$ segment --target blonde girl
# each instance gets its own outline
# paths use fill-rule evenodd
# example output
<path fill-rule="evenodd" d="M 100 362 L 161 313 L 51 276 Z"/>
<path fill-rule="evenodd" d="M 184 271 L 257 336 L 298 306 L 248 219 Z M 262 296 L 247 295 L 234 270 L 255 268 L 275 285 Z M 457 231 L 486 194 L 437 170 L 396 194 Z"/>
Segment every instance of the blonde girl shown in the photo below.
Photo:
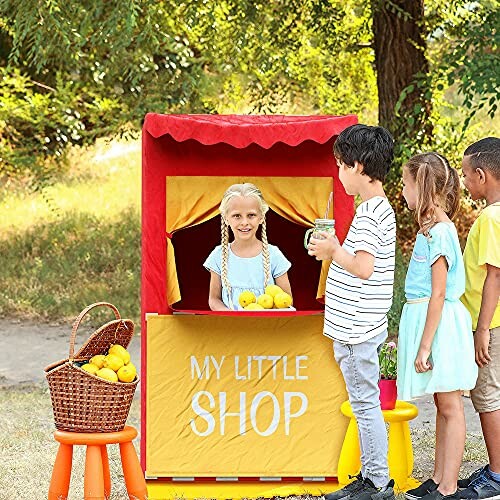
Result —
<path fill-rule="evenodd" d="M 436 440 L 434 474 L 420 486 L 406 493 L 406 498 L 413 500 L 424 498 L 426 500 L 447 498 L 452 499 L 458 498 L 457 481 L 465 444 L 465 419 L 461 396 L 461 390 L 473 389 L 477 376 L 470 316 L 460 300 L 465 288 L 465 272 L 456 228 L 451 220 L 459 209 L 460 184 L 457 172 L 442 155 L 433 152 L 415 155 L 403 168 L 403 195 L 410 209 L 414 211 L 419 227 L 405 282 L 406 301 L 400 321 L 398 351 L 398 395 L 400 399 L 409 400 L 432 393 L 436 408 Z"/>
<path fill-rule="evenodd" d="M 251 183 L 231 185 L 225 193 L 219 208 L 221 215 L 221 244 L 214 249 L 203 265 L 211 274 L 209 297 L 209 307 L 216 311 L 243 309 L 238 301 L 239 294 L 246 290 L 252 291 L 256 296 L 263 294 L 266 286 L 270 284 L 276 284 L 291 295 L 290 285 L 287 273 L 291 265 L 279 249 L 268 242 L 265 215 L 269 209 L 259 189 Z M 261 241 L 257 236 L 258 227 L 261 226 Z M 233 237 L 230 242 L 231 233 Z"/>

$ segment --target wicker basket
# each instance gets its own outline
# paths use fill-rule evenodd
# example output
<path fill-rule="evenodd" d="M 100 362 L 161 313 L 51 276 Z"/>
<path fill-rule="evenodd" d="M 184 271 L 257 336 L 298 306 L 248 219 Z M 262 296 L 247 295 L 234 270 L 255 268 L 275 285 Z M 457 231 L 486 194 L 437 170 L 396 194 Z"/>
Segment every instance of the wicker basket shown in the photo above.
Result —
<path fill-rule="evenodd" d="M 119 344 L 127 349 L 134 332 L 134 323 L 130 320 L 121 318 L 117 307 L 105 302 L 99 302 L 86 307 L 76 319 L 73 325 L 70 339 L 69 358 L 52 364 L 45 368 L 46 376 L 49 385 L 56 428 L 60 430 L 79 432 L 110 432 L 119 431 L 124 428 L 139 378 L 130 383 L 108 381 L 91 374 L 80 368 L 77 363 L 88 360 L 94 355 L 106 353 L 111 344 Z M 96 330 L 78 352 L 74 354 L 76 332 L 84 316 L 92 309 L 99 306 L 105 306 L 112 309 L 116 318 Z"/>

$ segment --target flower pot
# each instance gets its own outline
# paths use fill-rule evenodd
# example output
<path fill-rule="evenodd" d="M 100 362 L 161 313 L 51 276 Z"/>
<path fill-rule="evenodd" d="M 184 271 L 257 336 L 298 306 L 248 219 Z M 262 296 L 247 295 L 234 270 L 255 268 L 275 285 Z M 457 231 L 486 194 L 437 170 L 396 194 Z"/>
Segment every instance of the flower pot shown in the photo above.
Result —
<path fill-rule="evenodd" d="M 378 384 L 380 391 L 380 401 L 382 410 L 391 410 L 395 408 L 396 401 L 397 397 L 397 389 L 396 380 L 381 379 Z"/>

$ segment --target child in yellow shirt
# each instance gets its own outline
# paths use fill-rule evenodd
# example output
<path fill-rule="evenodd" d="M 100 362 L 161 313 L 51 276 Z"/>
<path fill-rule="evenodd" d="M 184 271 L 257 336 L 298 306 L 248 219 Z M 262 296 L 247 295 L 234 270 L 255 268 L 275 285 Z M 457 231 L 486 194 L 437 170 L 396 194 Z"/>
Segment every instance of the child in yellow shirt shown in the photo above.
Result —
<path fill-rule="evenodd" d="M 500 138 L 488 137 L 473 144 L 465 150 L 462 165 L 464 185 L 474 200 L 483 199 L 488 204 L 474 223 L 469 233 L 463 256 L 466 274 L 466 287 L 462 301 L 471 314 L 474 333 L 475 354 L 476 362 L 479 367 L 479 374 L 475 388 L 471 392 L 471 397 L 474 407 L 480 416 L 481 426 L 489 457 L 489 464 L 478 470 L 467 479 L 458 481 L 459 487 L 466 488 L 458 493 L 461 499 L 500 499 L 500 306 L 499 302 L 500 288 Z"/>

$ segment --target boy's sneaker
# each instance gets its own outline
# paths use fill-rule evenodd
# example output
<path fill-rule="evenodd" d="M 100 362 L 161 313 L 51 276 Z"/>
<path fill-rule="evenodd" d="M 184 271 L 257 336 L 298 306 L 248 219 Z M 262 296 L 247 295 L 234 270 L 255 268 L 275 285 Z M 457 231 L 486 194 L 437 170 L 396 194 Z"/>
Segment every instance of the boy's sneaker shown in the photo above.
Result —
<path fill-rule="evenodd" d="M 363 478 L 361 472 L 358 475 L 354 476 L 349 475 L 349 478 L 355 477 L 354 481 L 350 483 L 341 489 L 325 495 L 325 500 L 340 500 L 348 497 L 352 494 L 361 489 L 363 485 Z"/>
<path fill-rule="evenodd" d="M 405 493 L 405 498 L 409 500 L 419 500 L 428 494 L 438 489 L 438 485 L 432 479 L 428 479 L 416 488 L 409 490 Z"/>
<path fill-rule="evenodd" d="M 442 494 L 438 489 L 436 489 L 423 497 L 422 496 L 422 500 L 459 500 L 459 499 L 458 495 L 459 493 L 458 489 L 455 493 L 447 495 Z"/>
<path fill-rule="evenodd" d="M 489 500 L 500 500 L 500 482 L 495 480 L 491 475 L 488 470 L 485 470 L 483 474 L 476 478 L 469 486 L 469 487 L 459 492 L 459 498 L 463 499 L 472 500 L 488 499 Z"/>
<path fill-rule="evenodd" d="M 459 488 L 462 489 L 468 488 L 472 482 L 482 475 L 488 470 L 489 464 L 486 465 L 476 470 L 467 478 L 463 479 L 459 479 L 457 483 Z"/>
<path fill-rule="evenodd" d="M 341 499 L 352 500 L 395 500 L 394 491 L 394 481 L 390 480 L 387 486 L 383 488 L 376 488 L 371 480 L 367 478 L 363 479 L 360 483 L 359 479 L 360 475 L 358 475 L 355 483 L 358 483 L 354 489 L 354 486 L 346 496 L 331 496 L 342 494 L 341 492 L 348 487 L 324 496 L 326 500 L 337 500 Z"/>

